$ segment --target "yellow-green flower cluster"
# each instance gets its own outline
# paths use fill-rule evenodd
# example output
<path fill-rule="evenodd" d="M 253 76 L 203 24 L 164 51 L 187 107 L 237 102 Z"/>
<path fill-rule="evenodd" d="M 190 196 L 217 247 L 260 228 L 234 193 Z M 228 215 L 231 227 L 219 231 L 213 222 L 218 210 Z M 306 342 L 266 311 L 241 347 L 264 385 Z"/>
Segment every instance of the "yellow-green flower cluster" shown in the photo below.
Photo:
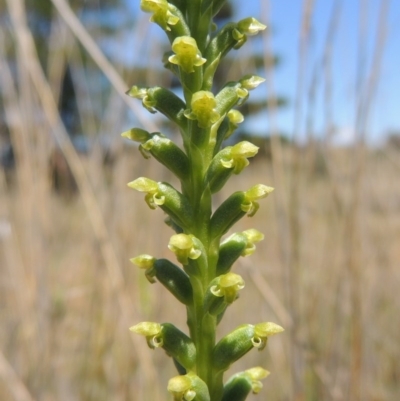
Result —
<path fill-rule="evenodd" d="M 143 272 L 150 283 L 163 286 L 182 306 L 181 313 L 187 313 L 188 332 L 182 331 L 172 324 L 147 321 L 131 326 L 131 331 L 144 337 L 150 349 L 162 348 L 173 360 L 179 374 L 169 380 L 167 388 L 175 401 L 244 401 L 249 393 L 259 393 L 262 388 L 261 381 L 270 373 L 259 366 L 234 374 L 228 381 L 223 376 L 230 366 L 252 349 L 264 349 L 270 337 L 283 331 L 283 327 L 271 322 L 242 325 L 216 341 L 216 328 L 228 308 L 233 309 L 240 292 L 245 291 L 245 281 L 240 273 L 231 271 L 238 258 L 253 255 L 258 242 L 264 239 L 264 235 L 256 229 L 249 229 L 225 236 L 242 217 L 253 217 L 259 208 L 259 201 L 267 197 L 274 189 L 268 185 L 251 183 L 248 190 L 235 191 L 217 206 L 214 197 L 234 175 L 240 175 L 260 149 L 249 141 L 226 144 L 226 139 L 230 137 L 244 120 L 244 115 L 237 109 L 247 101 L 251 91 L 264 81 L 262 77 L 248 74 L 221 85 L 214 85 L 214 76 L 221 61 L 230 50 L 240 48 L 249 38 L 267 27 L 252 17 L 231 23 L 213 31 L 213 19 L 225 2 L 224 0 L 141 0 L 141 10 L 151 14 L 150 21 L 155 23 L 166 33 L 170 48 L 163 58 L 164 64 L 182 84 L 183 97 L 168 88 L 133 85 L 127 93 L 131 97 L 141 100 L 143 107 L 151 113 L 161 113 L 174 124 L 181 136 L 180 142 L 163 131 L 149 132 L 140 128 L 132 128 L 121 135 L 137 143 L 141 154 L 147 159 L 154 159 L 174 175 L 174 184 L 141 176 L 128 184 L 130 188 L 143 193 L 145 201 L 151 209 L 159 209 L 167 215 L 165 221 L 173 231 L 168 243 L 158 249 L 162 255 L 167 248 L 174 254 L 172 258 L 144 253 L 132 258 L 131 262 Z"/>

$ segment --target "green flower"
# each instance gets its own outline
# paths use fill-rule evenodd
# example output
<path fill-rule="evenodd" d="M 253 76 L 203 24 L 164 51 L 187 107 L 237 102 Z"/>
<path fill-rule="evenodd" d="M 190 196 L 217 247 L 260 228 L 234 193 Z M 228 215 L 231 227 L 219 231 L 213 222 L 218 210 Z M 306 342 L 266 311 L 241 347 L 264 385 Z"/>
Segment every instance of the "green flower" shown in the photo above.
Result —
<path fill-rule="evenodd" d="M 162 347 L 163 343 L 162 334 L 162 327 L 159 323 L 149 322 L 143 322 L 131 327 L 129 331 L 145 336 L 148 346 L 152 349 Z"/>
<path fill-rule="evenodd" d="M 238 22 L 236 28 L 232 33 L 235 40 L 239 41 L 246 40 L 246 36 L 253 36 L 266 29 L 266 25 L 261 23 L 253 17 L 248 17 Z"/>
<path fill-rule="evenodd" d="M 251 380 L 252 384 L 252 390 L 254 394 L 258 394 L 262 388 L 263 386 L 260 380 L 261 380 L 267 377 L 270 373 L 270 372 L 260 367 L 256 367 L 249 369 L 242 373 L 246 376 Z"/>
<path fill-rule="evenodd" d="M 202 57 L 200 51 L 197 46 L 196 40 L 189 36 L 182 36 L 176 38 L 172 44 L 172 50 L 174 51 L 175 55 L 170 56 L 168 59 L 171 63 L 179 66 L 183 71 L 187 73 L 191 73 L 195 71 L 194 66 L 198 67 L 202 65 L 206 62 L 206 59 Z"/>
<path fill-rule="evenodd" d="M 195 399 L 199 401 L 209 401 L 210 398 L 207 386 L 198 376 L 193 373 L 187 373 L 189 374 L 174 377 L 169 380 L 167 389 L 173 396 L 175 401 L 191 401 Z"/>
<path fill-rule="evenodd" d="M 256 249 L 255 243 L 258 242 L 262 241 L 264 239 L 264 235 L 262 233 L 255 229 L 250 229 L 245 231 L 241 233 L 245 236 L 247 240 L 247 244 L 246 247 L 242 253 L 241 256 L 248 256 L 254 253 Z"/>
<path fill-rule="evenodd" d="M 211 287 L 210 290 L 213 295 L 217 297 L 224 297 L 225 302 L 229 304 L 236 300 L 238 295 L 238 291 L 244 288 L 245 284 L 244 281 L 240 275 L 230 272 L 229 273 L 219 276 L 217 284 Z"/>
<path fill-rule="evenodd" d="M 133 181 L 128 184 L 128 187 L 138 190 L 140 192 L 146 192 L 145 200 L 148 205 L 151 209 L 156 209 L 157 206 L 162 206 L 165 202 L 165 196 L 160 194 L 159 187 L 158 183 L 150 179 L 143 177 L 141 177 Z"/>
<path fill-rule="evenodd" d="M 247 215 L 250 217 L 254 216 L 258 209 L 259 209 L 259 205 L 256 201 L 264 198 L 268 196 L 274 189 L 265 185 L 258 184 L 245 192 L 245 198 L 241 205 L 241 210 L 249 214 Z"/>
<path fill-rule="evenodd" d="M 155 283 L 154 275 L 155 273 L 153 268 L 155 263 L 157 259 L 147 254 L 143 254 L 136 257 L 130 259 L 130 262 L 137 266 L 141 269 L 145 270 L 145 274 L 150 283 Z"/>
<path fill-rule="evenodd" d="M 246 89 L 247 90 L 251 90 L 256 88 L 262 83 L 266 80 L 265 79 L 261 77 L 254 75 L 247 75 L 238 81 L 241 83 L 242 88 Z"/>
<path fill-rule="evenodd" d="M 195 245 L 194 240 L 195 236 L 181 233 L 182 234 L 176 234 L 171 237 L 169 243 L 168 248 L 173 252 L 174 252 L 179 262 L 184 265 L 188 265 L 188 259 L 194 260 L 200 257 L 201 252 Z"/>
<path fill-rule="evenodd" d="M 155 22 L 165 30 L 170 32 L 171 28 L 167 25 L 176 25 L 179 21 L 179 17 L 172 14 L 169 10 L 169 5 L 167 0 L 141 0 L 141 9 L 145 12 L 154 13 L 150 19 L 151 22 Z"/>
<path fill-rule="evenodd" d="M 262 24 L 257 20 L 255 18 L 249 17 L 238 22 L 235 28 L 232 33 L 233 38 L 237 41 L 236 45 L 233 47 L 236 49 L 240 48 L 247 40 L 247 36 L 253 36 L 257 34 L 261 31 L 266 29 L 266 25 Z"/>
<path fill-rule="evenodd" d="M 228 128 L 224 138 L 225 139 L 229 138 L 238 127 L 238 125 L 244 121 L 244 117 L 242 113 L 237 110 L 236 110 L 231 109 L 227 114 L 228 119 L 229 123 L 228 124 Z"/>
<path fill-rule="evenodd" d="M 216 100 L 213 93 L 208 91 L 199 91 L 193 94 L 191 102 L 191 110 L 185 110 L 184 115 L 189 119 L 194 120 L 198 120 L 198 126 L 201 128 L 209 128 L 213 124 L 218 121 L 221 117 L 215 108 L 217 104 Z"/>
<path fill-rule="evenodd" d="M 274 323 L 270 322 L 266 322 L 264 323 L 260 323 L 255 325 L 254 330 L 254 335 L 251 341 L 254 347 L 259 349 L 260 351 L 264 349 L 267 343 L 268 338 L 273 335 L 277 334 L 284 331 L 282 327 Z"/>
<path fill-rule="evenodd" d="M 245 167 L 249 165 L 248 157 L 254 157 L 257 153 L 259 148 L 251 143 L 247 141 L 243 141 L 231 147 L 229 154 L 220 160 L 222 164 L 225 168 L 233 168 L 233 174 L 239 174 Z"/>
<path fill-rule="evenodd" d="M 149 112 L 153 114 L 156 113 L 155 105 L 156 106 L 157 105 L 157 101 L 153 98 L 150 92 L 149 93 L 150 88 L 144 87 L 140 87 L 135 85 L 131 87 L 129 91 L 127 93 L 129 96 L 137 99 L 141 99 L 143 105 Z"/>

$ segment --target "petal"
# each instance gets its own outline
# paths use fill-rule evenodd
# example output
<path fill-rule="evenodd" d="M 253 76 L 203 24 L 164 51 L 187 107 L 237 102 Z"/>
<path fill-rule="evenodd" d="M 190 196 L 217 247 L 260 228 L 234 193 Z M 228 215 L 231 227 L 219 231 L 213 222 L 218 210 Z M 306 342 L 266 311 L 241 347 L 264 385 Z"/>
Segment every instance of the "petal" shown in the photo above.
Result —
<path fill-rule="evenodd" d="M 191 237 L 189 235 L 185 234 L 176 234 L 172 236 L 171 237 L 169 243 L 172 247 L 182 250 L 190 250 L 193 246 L 193 241 Z"/>
<path fill-rule="evenodd" d="M 157 182 L 154 181 L 145 177 L 139 177 L 139 178 L 127 184 L 130 188 L 135 189 L 140 192 L 145 192 L 155 194 L 158 190 L 158 186 Z"/>
<path fill-rule="evenodd" d="M 280 326 L 272 322 L 266 322 L 255 325 L 255 335 L 260 337 L 264 337 L 265 338 L 284 331 L 284 329 Z"/>
<path fill-rule="evenodd" d="M 254 75 L 245 75 L 240 81 L 241 84 L 244 89 L 250 90 L 254 89 L 259 86 L 259 85 L 265 81 L 265 79 L 261 77 Z"/>
<path fill-rule="evenodd" d="M 151 134 L 147 131 L 139 128 L 134 128 L 129 130 L 122 133 L 121 136 L 128 139 L 141 143 L 146 141 L 150 139 L 151 138 Z"/>
<path fill-rule="evenodd" d="M 258 147 L 251 143 L 247 141 L 243 141 L 238 143 L 232 147 L 231 153 L 233 157 L 244 157 L 248 158 L 249 157 L 253 157 L 258 153 L 259 147 Z"/>
<path fill-rule="evenodd" d="M 227 288 L 232 287 L 240 289 L 244 287 L 244 281 L 240 275 L 231 272 L 227 273 L 227 274 L 220 276 L 219 286 L 223 288 Z"/>
<path fill-rule="evenodd" d="M 251 36 L 255 35 L 259 32 L 266 29 L 266 25 L 265 25 L 261 23 L 257 20 L 255 18 L 249 17 L 238 22 L 237 26 L 239 31 L 244 34 Z"/>
<path fill-rule="evenodd" d="M 143 254 L 136 257 L 130 259 L 131 263 L 135 264 L 137 266 L 142 269 L 149 269 L 153 267 L 156 260 L 156 258 L 155 258 L 150 255 L 146 254 Z"/>
<path fill-rule="evenodd" d="M 160 335 L 161 333 L 162 328 L 160 324 L 159 323 L 151 322 L 142 322 L 132 327 L 131 326 L 129 330 L 137 334 L 139 334 L 147 337 Z"/>

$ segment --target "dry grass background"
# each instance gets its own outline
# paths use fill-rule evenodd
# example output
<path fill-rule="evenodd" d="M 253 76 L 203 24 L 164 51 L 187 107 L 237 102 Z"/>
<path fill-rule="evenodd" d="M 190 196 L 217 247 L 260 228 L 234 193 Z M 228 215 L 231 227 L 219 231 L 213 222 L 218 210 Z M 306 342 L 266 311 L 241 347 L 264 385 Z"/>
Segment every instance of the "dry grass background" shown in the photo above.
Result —
<path fill-rule="evenodd" d="M 185 329 L 184 309 L 157 284 L 150 286 L 142 274 L 129 263 L 129 258 L 144 252 L 160 257 L 172 257 L 166 246 L 171 231 L 162 222 L 162 212 L 148 210 L 140 194 L 128 190 L 126 183 L 142 175 L 158 180 L 175 180 L 152 160 L 144 161 L 136 148 L 124 146 L 118 135 L 123 129 L 122 110 L 129 106 L 143 125 L 152 129 L 153 122 L 132 102 L 122 96 L 126 82 L 134 82 L 135 72 L 115 71 L 62 0 L 52 1 L 62 14 L 55 13 L 46 73 L 41 68 L 25 18 L 23 0 L 8 0 L 7 5 L 13 29 L 0 31 L 0 72 L 1 98 L 17 161 L 11 185 L 0 169 L 0 401 L 89 401 L 166 400 L 166 383 L 174 371 L 171 362 L 163 353 L 150 351 L 143 340 L 130 335 L 127 327 L 141 320 L 170 321 Z M 368 149 L 361 140 L 350 149 L 330 147 L 328 140 L 319 145 L 312 141 L 305 147 L 284 146 L 275 138 L 272 142 L 272 158 L 259 156 L 242 175 L 234 178 L 218 197 L 221 201 L 229 192 L 261 182 L 274 186 L 277 190 L 262 205 L 256 217 L 242 220 L 236 229 L 255 227 L 266 234 L 255 255 L 239 261 L 235 268 L 245 279 L 246 287 L 240 299 L 227 313 L 220 330 L 221 335 L 245 322 L 274 321 L 286 327 L 285 333 L 272 339 L 266 352 L 252 352 L 233 367 L 232 373 L 261 363 L 272 372 L 259 399 L 294 401 L 397 401 L 400 397 L 399 287 L 400 281 L 400 218 L 399 153 L 392 149 Z M 116 139 L 112 146 L 116 161 L 110 166 L 104 166 L 99 149 L 80 157 L 70 142 L 57 110 L 62 72 L 72 58 L 79 59 L 78 40 L 94 62 L 92 66 L 103 70 L 115 89 L 109 95 L 102 120 L 98 122 L 95 110 L 85 107 L 80 117 L 89 133 L 108 131 Z M 55 138 L 69 163 L 78 185 L 78 194 L 66 200 L 51 189 L 48 167 L 49 156 L 55 146 Z M 18 75 L 12 75 L 6 56 L 11 50 L 16 55 Z M 313 1 L 305 3 L 303 32 L 305 46 L 307 41 L 307 21 Z M 89 84 L 78 88 L 82 101 L 90 102 L 91 92 Z M 361 135 L 367 122 L 368 109 L 361 109 L 359 129 Z M 269 89 L 273 88 L 273 73 L 267 69 Z M 331 127 L 328 120 L 326 132 L 328 138 Z M 372 93 L 375 82 L 367 82 Z M 133 33 L 138 35 L 144 23 Z"/>

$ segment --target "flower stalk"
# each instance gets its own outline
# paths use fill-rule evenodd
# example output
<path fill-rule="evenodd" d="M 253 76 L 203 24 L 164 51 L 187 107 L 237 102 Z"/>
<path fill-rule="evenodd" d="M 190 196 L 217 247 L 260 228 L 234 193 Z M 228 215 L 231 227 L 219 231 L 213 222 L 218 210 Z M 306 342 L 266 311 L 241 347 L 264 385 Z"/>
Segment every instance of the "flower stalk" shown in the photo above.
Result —
<path fill-rule="evenodd" d="M 179 78 L 183 91 L 183 100 L 168 89 L 160 87 L 151 88 L 134 85 L 126 94 L 142 101 L 143 106 L 151 113 L 161 112 L 174 124 L 182 137 L 183 147 L 178 146 L 172 139 L 159 132 L 150 133 L 140 128 L 133 128 L 121 135 L 139 143 L 139 150 L 146 159 L 153 157 L 180 180 L 180 189 L 166 182 L 158 182 L 146 177 L 140 177 L 129 183 L 129 187 L 145 194 L 145 201 L 151 210 L 159 208 L 167 215 L 167 223 L 175 232 L 170 238 L 168 246 L 176 262 L 145 254 L 133 257 L 130 261 L 142 270 L 150 283 L 162 284 L 187 310 L 188 333 L 183 333 L 170 323 L 142 322 L 131 327 L 131 331 L 144 336 L 150 349 L 163 348 L 174 361 L 179 373 L 168 382 L 168 390 L 176 401 L 243 401 L 250 392 L 257 393 L 263 388 L 260 381 L 269 373 L 259 366 L 236 374 L 224 384 L 224 373 L 232 364 L 254 348 L 262 350 L 271 336 L 284 330 L 274 323 L 244 324 L 217 341 L 216 329 L 227 308 L 232 306 L 246 286 L 243 277 L 231 271 L 236 259 L 253 254 L 257 243 L 263 239 L 263 234 L 254 229 L 232 234 L 226 239 L 221 238 L 243 217 L 255 215 L 259 207 L 258 201 L 268 196 L 274 188 L 259 183 L 246 191 L 236 191 L 217 207 L 213 208 L 213 194 L 221 190 L 232 175 L 239 175 L 259 150 L 253 143 L 245 141 L 224 147 L 224 140 L 230 137 L 244 119 L 243 115 L 236 109 L 248 99 L 250 91 L 263 82 L 263 78 L 253 75 L 247 75 L 227 84 L 215 94 L 213 78 L 219 64 L 229 51 L 240 48 L 252 36 L 267 28 L 253 17 L 230 23 L 215 32 L 213 19 L 226 0 L 141 0 L 141 9 L 150 14 L 150 20 L 158 25 L 168 37 L 172 49 L 164 59 L 165 66 Z"/>

